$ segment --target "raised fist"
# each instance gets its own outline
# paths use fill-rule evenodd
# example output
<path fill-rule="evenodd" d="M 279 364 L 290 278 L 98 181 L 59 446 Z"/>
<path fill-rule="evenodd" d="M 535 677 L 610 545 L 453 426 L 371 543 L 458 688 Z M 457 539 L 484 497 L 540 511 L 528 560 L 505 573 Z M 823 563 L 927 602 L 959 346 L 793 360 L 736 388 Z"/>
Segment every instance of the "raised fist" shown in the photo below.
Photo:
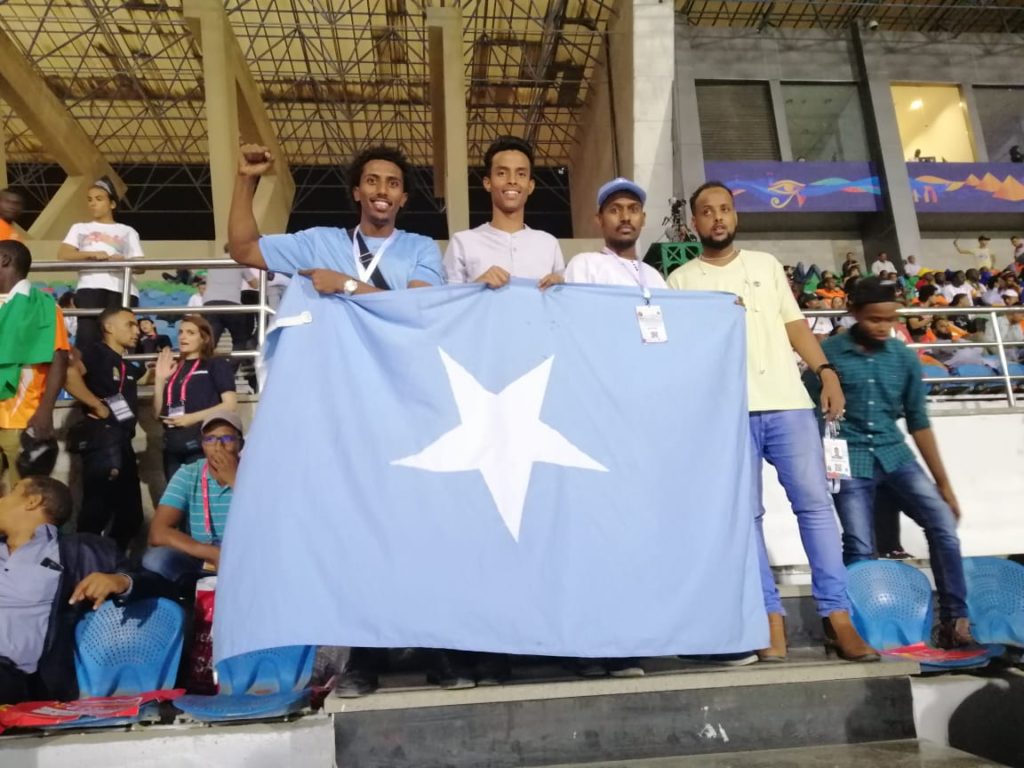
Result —
<path fill-rule="evenodd" d="M 255 177 L 264 175 L 273 165 L 273 157 L 267 148 L 256 144 L 243 144 L 240 148 L 238 173 L 243 176 Z"/>

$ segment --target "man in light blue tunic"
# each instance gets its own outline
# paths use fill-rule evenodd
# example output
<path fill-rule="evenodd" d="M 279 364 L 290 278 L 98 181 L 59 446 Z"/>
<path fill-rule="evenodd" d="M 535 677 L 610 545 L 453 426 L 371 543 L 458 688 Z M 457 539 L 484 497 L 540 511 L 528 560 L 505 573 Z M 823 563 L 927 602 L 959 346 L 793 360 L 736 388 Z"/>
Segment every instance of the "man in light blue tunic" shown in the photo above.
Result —
<path fill-rule="evenodd" d="M 370 147 L 355 157 L 349 167 L 348 178 L 352 196 L 361 216 L 356 228 L 317 227 L 290 234 L 260 235 L 253 210 L 253 201 L 258 179 L 272 168 L 274 159 L 266 146 L 242 145 L 229 218 L 229 254 L 241 265 L 308 278 L 316 292 L 309 291 L 304 281 L 294 281 L 283 298 L 276 317 L 275 327 L 312 322 L 316 315 L 317 294 L 361 295 L 373 292 L 440 285 L 445 282 L 440 249 L 432 239 L 395 228 L 398 213 L 407 201 L 406 183 L 411 168 L 400 150 L 384 146 Z M 379 672 L 386 658 L 386 649 L 355 648 L 338 688 L 341 695 L 361 695 L 376 690 Z M 440 656 L 441 678 L 446 676 L 447 656 Z M 455 676 L 447 687 L 460 687 L 467 682 Z M 272 338 L 268 359 L 279 340 Z"/>

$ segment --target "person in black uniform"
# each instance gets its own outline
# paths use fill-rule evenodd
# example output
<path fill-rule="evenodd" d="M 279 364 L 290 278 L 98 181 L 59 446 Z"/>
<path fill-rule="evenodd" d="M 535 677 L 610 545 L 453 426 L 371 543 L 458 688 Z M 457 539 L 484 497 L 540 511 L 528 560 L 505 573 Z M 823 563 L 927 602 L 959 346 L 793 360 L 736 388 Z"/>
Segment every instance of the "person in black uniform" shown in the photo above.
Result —
<path fill-rule="evenodd" d="M 138 341 L 139 326 L 131 309 L 116 307 L 104 310 L 98 320 L 103 340 L 89 345 L 82 349 L 75 365 L 69 367 L 66 389 L 84 407 L 83 419 L 69 431 L 69 449 L 82 455 L 83 483 L 83 502 L 77 525 L 78 532 L 102 534 L 107 531 L 121 550 L 125 550 L 137 533 L 143 522 L 142 502 L 136 455 L 132 447 L 138 412 L 137 387 L 146 370 L 136 363 L 125 361 L 123 355 L 133 349 Z"/>

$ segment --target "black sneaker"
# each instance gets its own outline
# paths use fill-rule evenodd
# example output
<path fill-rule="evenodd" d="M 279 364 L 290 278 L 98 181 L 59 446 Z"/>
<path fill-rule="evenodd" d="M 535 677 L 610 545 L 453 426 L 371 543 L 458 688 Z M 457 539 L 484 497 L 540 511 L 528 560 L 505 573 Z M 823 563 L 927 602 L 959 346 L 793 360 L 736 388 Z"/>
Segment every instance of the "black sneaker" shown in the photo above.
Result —
<path fill-rule="evenodd" d="M 610 677 L 637 677 L 644 676 L 645 672 L 636 658 L 607 658 L 604 663 Z"/>
<path fill-rule="evenodd" d="M 587 658 L 573 658 L 569 657 L 564 659 L 564 666 L 578 676 L 585 678 L 597 678 L 607 676 L 608 672 L 605 666 L 603 659 Z"/>
<path fill-rule="evenodd" d="M 700 664 L 719 666 L 744 666 L 758 662 L 758 657 L 756 653 L 752 652 L 739 652 L 741 653 L 721 654 L 687 655 L 679 655 L 678 658 L 685 662 Z"/>
<path fill-rule="evenodd" d="M 456 690 L 474 688 L 477 684 L 471 670 L 463 661 L 458 651 L 436 650 L 434 654 L 434 668 L 427 671 L 427 681 L 447 690 Z"/>
<path fill-rule="evenodd" d="M 360 669 L 351 669 L 343 672 L 334 690 L 334 695 L 339 698 L 358 698 L 373 693 L 378 690 L 379 684 L 377 677 L 368 675 Z"/>

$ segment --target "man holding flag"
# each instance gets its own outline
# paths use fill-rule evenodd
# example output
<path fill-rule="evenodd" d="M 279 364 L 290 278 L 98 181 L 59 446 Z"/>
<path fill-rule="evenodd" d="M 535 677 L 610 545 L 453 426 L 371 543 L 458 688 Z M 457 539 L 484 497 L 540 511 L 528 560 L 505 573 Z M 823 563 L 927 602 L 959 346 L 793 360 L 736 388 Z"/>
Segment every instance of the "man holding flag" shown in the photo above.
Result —
<path fill-rule="evenodd" d="M 62 313 L 51 297 L 31 285 L 27 278 L 31 265 L 31 253 L 22 242 L 3 239 L 0 243 L 0 465 L 7 465 L 7 487 L 12 488 L 20 478 L 16 459 L 27 442 L 53 440 L 53 408 L 65 380 L 70 347 Z"/>

